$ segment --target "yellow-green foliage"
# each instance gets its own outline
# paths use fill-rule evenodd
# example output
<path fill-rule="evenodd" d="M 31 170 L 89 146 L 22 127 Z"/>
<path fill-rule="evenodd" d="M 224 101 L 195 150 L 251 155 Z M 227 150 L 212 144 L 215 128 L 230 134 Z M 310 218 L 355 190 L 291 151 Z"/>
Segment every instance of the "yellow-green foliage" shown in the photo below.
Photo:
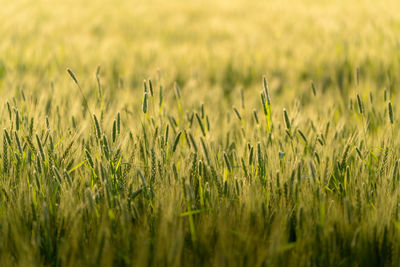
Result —
<path fill-rule="evenodd" d="M 400 85 L 400 1 L 246 0 L 165 1 L 91 0 L 83 1 L 17 0 L 2 2 L 0 6 L 0 123 L 3 128 L 0 161 L 0 266 L 371 266 L 397 266 L 400 261 L 399 116 L 397 89 Z"/>

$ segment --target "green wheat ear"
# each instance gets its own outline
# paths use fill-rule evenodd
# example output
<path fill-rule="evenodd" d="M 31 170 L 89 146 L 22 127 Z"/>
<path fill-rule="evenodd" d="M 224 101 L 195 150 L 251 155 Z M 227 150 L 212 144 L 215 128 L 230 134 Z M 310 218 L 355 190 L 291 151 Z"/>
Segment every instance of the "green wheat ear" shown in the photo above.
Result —
<path fill-rule="evenodd" d="M 312 80 L 311 84 L 313 95 L 316 96 L 316 88 L 313 81 Z"/>
<path fill-rule="evenodd" d="M 180 131 L 177 135 L 174 142 L 172 151 L 175 152 L 176 149 L 179 142 L 180 136 L 181 138 L 182 131 Z"/>
<path fill-rule="evenodd" d="M 148 93 L 146 93 L 148 92 L 144 93 L 142 104 L 142 109 L 143 113 L 147 114 L 148 108 Z"/>
<path fill-rule="evenodd" d="M 151 96 L 154 96 L 152 83 L 150 79 L 149 78 L 148 84 L 149 82 L 149 87 Z"/>
<path fill-rule="evenodd" d="M 100 100 L 101 100 L 103 95 L 100 79 L 100 73 L 101 67 L 102 66 L 98 65 L 96 71 L 96 79 L 98 88 L 98 92 Z M 70 74 L 71 76 L 73 75 L 72 70 Z M 72 72 L 72 74 L 72 75 L 71 74 Z"/>
<path fill-rule="evenodd" d="M 77 86 L 82 97 L 86 107 L 89 112 L 92 113 L 89 107 L 88 102 L 79 83 L 78 82 L 78 81 L 74 73 L 68 68 L 67 67 L 67 71 L 72 79 L 73 79 L 74 82 Z"/>
<path fill-rule="evenodd" d="M 95 123 L 94 127 L 95 125 L 96 135 L 96 136 L 99 141 L 101 137 L 101 130 L 99 122 L 96 115 L 94 114 L 93 113 L 94 125 Z"/>
<path fill-rule="evenodd" d="M 232 168 L 228 157 L 226 153 L 227 152 L 223 152 L 223 155 L 226 166 L 229 172 L 232 172 Z"/>
<path fill-rule="evenodd" d="M 268 105 L 270 106 L 271 104 L 270 96 L 268 86 L 267 80 L 265 76 L 263 77 L 263 81 L 265 96 L 267 100 Z"/>
<path fill-rule="evenodd" d="M 68 68 L 67 67 L 67 71 L 75 83 L 78 85 L 78 81 L 74 73 Z"/>
<path fill-rule="evenodd" d="M 118 112 L 117 117 L 117 134 L 120 134 L 121 132 L 121 121 L 120 112 Z"/>
<path fill-rule="evenodd" d="M 7 129 L 4 128 L 4 136 L 8 143 L 10 147 L 12 146 L 12 142 L 9 134 L 7 130 Z"/>
<path fill-rule="evenodd" d="M 362 101 L 358 93 L 357 95 L 357 101 L 359 109 L 359 113 L 362 114 L 364 113 L 364 109 Z"/>
<path fill-rule="evenodd" d="M 6 138 L 7 139 L 5 135 L 3 137 L 3 154 L 2 158 L 3 162 L 3 174 L 7 174 L 8 172 L 8 147 L 7 142 Z"/>
<path fill-rule="evenodd" d="M 389 115 L 390 123 L 392 124 L 394 123 L 394 119 L 393 110 L 391 102 L 389 102 L 388 105 Z"/>
<path fill-rule="evenodd" d="M 284 115 L 284 119 L 287 130 L 290 130 L 291 128 L 291 124 L 289 119 L 288 114 L 285 108 L 283 111 Z"/>
<path fill-rule="evenodd" d="M 116 142 L 117 132 L 117 122 L 115 119 L 113 122 L 112 135 L 112 139 L 114 144 Z"/>
<path fill-rule="evenodd" d="M 242 118 L 239 112 L 236 107 L 233 107 L 233 109 L 236 115 L 241 122 Z"/>

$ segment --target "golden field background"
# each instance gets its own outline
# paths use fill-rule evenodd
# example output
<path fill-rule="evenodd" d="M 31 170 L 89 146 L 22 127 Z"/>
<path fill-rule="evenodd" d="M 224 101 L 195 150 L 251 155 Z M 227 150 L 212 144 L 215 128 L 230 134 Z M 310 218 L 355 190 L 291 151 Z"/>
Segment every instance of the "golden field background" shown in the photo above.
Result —
<path fill-rule="evenodd" d="M 128 87 L 139 86 L 145 78 L 161 77 L 166 84 L 175 81 L 182 85 L 199 84 L 203 88 L 224 88 L 229 91 L 236 87 L 251 87 L 260 83 L 260 77 L 265 73 L 275 89 L 301 90 L 309 86 L 310 80 L 318 81 L 323 88 L 344 88 L 355 76 L 355 69 L 360 68 L 363 80 L 367 86 L 384 86 L 390 72 L 393 80 L 397 84 L 399 50 L 398 33 L 400 29 L 399 1 L 308 1 L 153 1 L 40 1 L 3 1 L 0 13 L 2 20 L 0 31 L 2 38 L 0 46 L 2 73 L 4 87 L 25 85 L 28 79 L 38 86 L 43 86 L 44 80 L 50 80 L 61 84 L 65 82 L 63 70 L 69 66 L 84 80 L 90 79 L 97 65 L 101 65 L 111 88 L 117 86 L 119 78 L 123 79 Z"/>

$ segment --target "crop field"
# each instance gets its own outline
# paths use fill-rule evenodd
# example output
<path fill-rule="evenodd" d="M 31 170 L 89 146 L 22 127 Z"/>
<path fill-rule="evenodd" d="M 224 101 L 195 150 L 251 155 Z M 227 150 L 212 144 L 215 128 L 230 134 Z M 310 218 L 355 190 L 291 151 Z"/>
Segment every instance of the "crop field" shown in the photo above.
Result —
<path fill-rule="evenodd" d="M 400 266 L 400 96 L 400 2 L 396 0 L 377 1 L 311 0 L 189 0 L 185 1 L 71 0 L 67 1 L 33 0 L 0 1 L 0 257 L 0 266 L 330 266 Z"/>

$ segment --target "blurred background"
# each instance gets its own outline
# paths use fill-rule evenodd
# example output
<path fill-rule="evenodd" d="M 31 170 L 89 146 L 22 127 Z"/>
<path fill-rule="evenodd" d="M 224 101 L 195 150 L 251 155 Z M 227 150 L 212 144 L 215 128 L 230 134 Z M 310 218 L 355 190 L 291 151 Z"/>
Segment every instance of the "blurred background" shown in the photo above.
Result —
<path fill-rule="evenodd" d="M 174 81 L 187 90 L 217 90 L 229 99 L 238 87 L 246 89 L 254 87 L 261 89 L 261 75 L 266 75 L 276 96 L 292 91 L 296 95 L 309 88 L 312 79 L 322 91 L 335 90 L 344 97 L 356 78 L 355 71 L 359 67 L 360 81 L 367 88 L 394 88 L 399 85 L 399 64 L 400 2 L 393 0 L 382 1 L 362 0 L 357 1 L 285 0 L 258 1 L 254 0 L 182 1 L 72 0 L 68 1 L 32 0 L 3 1 L 0 10 L 0 85 L 3 89 L 29 86 L 31 90 L 48 87 L 50 80 L 61 86 L 65 81 L 65 70 L 68 66 L 76 72 L 82 82 L 93 79 L 97 64 L 102 66 L 102 75 L 110 89 L 141 87 L 144 79 L 158 80 L 168 88 Z"/>

